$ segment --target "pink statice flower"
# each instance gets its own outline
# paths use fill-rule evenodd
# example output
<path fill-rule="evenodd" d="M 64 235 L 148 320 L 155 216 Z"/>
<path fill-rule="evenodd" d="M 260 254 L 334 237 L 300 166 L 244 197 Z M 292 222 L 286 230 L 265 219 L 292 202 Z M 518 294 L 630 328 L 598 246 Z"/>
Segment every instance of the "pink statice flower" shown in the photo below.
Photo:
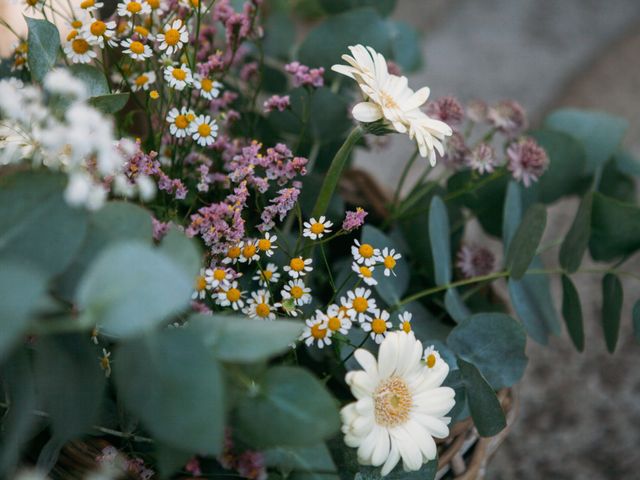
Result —
<path fill-rule="evenodd" d="M 357 207 L 355 211 L 347 211 L 342 225 L 342 229 L 346 231 L 352 231 L 360 227 L 364 224 L 365 218 L 368 214 L 363 208 Z"/>
<path fill-rule="evenodd" d="M 459 251 L 457 255 L 457 261 L 456 265 L 465 278 L 470 278 L 478 276 L 486 275 L 492 272 L 494 268 L 495 258 L 492 252 L 485 247 L 469 245 L 464 245 Z"/>
<path fill-rule="evenodd" d="M 466 114 L 467 118 L 473 122 L 478 123 L 482 123 L 487 120 L 488 106 L 484 101 L 475 99 L 468 102 L 466 108 Z"/>
<path fill-rule="evenodd" d="M 532 183 L 537 181 L 541 175 L 545 172 L 549 164 L 549 158 L 546 152 L 533 138 L 525 137 L 511 144 L 507 150 L 508 164 L 508 168 L 512 173 L 513 178 L 518 181 L 522 182 L 525 187 L 529 187 Z"/>
<path fill-rule="evenodd" d="M 296 61 L 295 61 L 285 65 L 285 70 L 293 76 L 293 84 L 295 87 L 304 86 L 309 86 L 319 88 L 324 85 L 324 78 L 323 80 L 324 71 L 324 67 L 315 68 L 311 68 Z"/>
<path fill-rule="evenodd" d="M 240 72 L 240 77 L 243 81 L 248 82 L 252 80 L 256 76 L 258 72 L 258 62 L 250 62 L 245 64 L 242 68 Z"/>
<path fill-rule="evenodd" d="M 453 96 L 446 96 L 428 104 L 427 109 L 427 113 L 432 117 L 442 121 L 452 127 L 461 124 L 464 118 L 464 109 L 460 102 Z"/>
<path fill-rule="evenodd" d="M 456 131 L 447 139 L 445 149 L 445 154 L 442 159 L 446 167 L 455 171 L 462 170 L 466 165 L 466 160 L 469 154 L 469 149 L 466 144 L 463 135 Z"/>
<path fill-rule="evenodd" d="M 527 126 L 528 122 L 524 108 L 518 102 L 511 100 L 503 100 L 490 107 L 487 112 L 487 118 L 494 127 L 503 133 L 512 137 L 517 135 L 523 131 Z"/>
<path fill-rule="evenodd" d="M 251 480 L 267 480 L 267 474 L 264 455 L 260 452 L 252 451 L 245 451 L 239 455 L 237 462 L 237 470 L 240 475 Z"/>
<path fill-rule="evenodd" d="M 269 113 L 276 110 L 281 112 L 289 108 L 290 104 L 290 95 L 281 96 L 277 95 L 273 95 L 263 103 L 264 113 Z"/>
<path fill-rule="evenodd" d="M 280 221 L 284 220 L 287 213 L 293 209 L 297 201 L 301 191 L 295 187 L 278 190 L 278 196 L 270 200 L 270 204 L 263 209 L 261 216 L 262 223 L 257 227 L 261 231 L 270 231 L 275 225 L 275 219 L 279 218 Z"/>
<path fill-rule="evenodd" d="M 493 172 L 496 162 L 496 157 L 494 149 L 488 144 L 484 143 L 480 143 L 475 147 L 473 148 L 466 158 L 468 166 L 473 170 L 481 174 Z"/>
<path fill-rule="evenodd" d="M 162 222 L 158 220 L 154 217 L 152 217 L 153 235 L 154 240 L 159 241 L 167 234 L 172 225 L 172 222 Z"/>

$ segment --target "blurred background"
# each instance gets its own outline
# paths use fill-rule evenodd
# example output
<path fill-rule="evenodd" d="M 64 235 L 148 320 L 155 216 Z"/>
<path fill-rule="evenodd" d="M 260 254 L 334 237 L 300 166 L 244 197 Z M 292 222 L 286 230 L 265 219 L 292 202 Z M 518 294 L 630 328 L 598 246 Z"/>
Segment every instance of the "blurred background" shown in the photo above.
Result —
<path fill-rule="evenodd" d="M 528 111 L 532 126 L 536 126 L 550 110 L 563 106 L 598 109 L 627 118 L 631 127 L 624 142 L 631 151 L 640 157 L 640 0 L 399 0 L 395 17 L 412 25 L 422 33 L 424 65 L 420 73 L 409 76 L 413 88 L 429 85 L 433 98 L 451 94 L 463 101 L 478 98 L 489 102 L 509 98 L 519 101 Z M 490 464 L 487 473 L 488 479 L 608 479 L 637 478 L 640 467 L 640 370 L 640 351 L 631 332 L 631 306 L 640 294 L 640 283 L 623 278 L 626 295 L 620 339 L 616 353 L 610 356 L 606 351 L 600 325 L 601 288 L 599 276 L 582 275 L 575 278 L 585 316 L 586 348 L 583 354 L 576 353 L 566 336 L 552 340 L 548 349 L 529 341 L 530 366 L 519 388 L 520 414 L 509 436 Z M 414 147 L 407 138 L 396 136 L 385 149 L 358 153 L 357 165 L 371 171 L 386 187 L 393 188 Z M 563 200 L 551 208 L 544 243 L 566 234 L 577 208 L 576 200 Z M 13 25 L 22 26 L 19 0 L 0 0 L 0 15 Z M 14 40 L 0 27 L 0 53 L 7 54 Z M 467 233 L 469 240 L 492 245 L 492 241 L 481 236 L 479 228 L 472 228 Z M 627 271 L 640 271 L 640 259 L 637 255 L 624 265 Z M 556 265 L 557 248 L 546 252 L 547 265 Z M 560 307 L 560 285 L 556 281 L 553 292 L 556 308 Z M 416 162 L 416 173 L 424 166 Z"/>

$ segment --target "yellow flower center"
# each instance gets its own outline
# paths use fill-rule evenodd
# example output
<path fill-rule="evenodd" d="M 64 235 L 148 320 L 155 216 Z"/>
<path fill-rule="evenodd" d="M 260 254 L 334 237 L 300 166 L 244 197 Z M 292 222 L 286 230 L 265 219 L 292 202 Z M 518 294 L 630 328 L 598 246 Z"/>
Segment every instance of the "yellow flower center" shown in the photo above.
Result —
<path fill-rule="evenodd" d="M 147 2 L 153 10 L 158 9 L 160 6 L 160 0 L 147 0 Z"/>
<path fill-rule="evenodd" d="M 317 222 L 313 224 L 312 224 L 310 229 L 312 233 L 316 234 L 320 234 L 324 232 L 325 229 L 324 224 Z"/>
<path fill-rule="evenodd" d="M 90 30 L 93 35 L 98 37 L 103 35 L 106 31 L 107 27 L 105 23 L 99 20 L 93 22 L 90 28 Z"/>
<path fill-rule="evenodd" d="M 84 9 L 86 9 L 94 6 L 95 4 L 95 0 L 85 0 L 80 3 L 80 7 Z"/>
<path fill-rule="evenodd" d="M 90 47 L 87 41 L 81 38 L 78 38 L 72 41 L 72 48 L 75 53 L 80 54 L 84 54 L 88 51 Z"/>
<path fill-rule="evenodd" d="M 78 35 L 78 34 L 77 30 L 71 30 L 68 34 L 66 38 L 67 41 L 70 41 Z"/>
<path fill-rule="evenodd" d="M 290 268 L 295 271 L 298 272 L 304 270 L 305 265 L 304 261 L 301 257 L 297 257 L 290 260 Z"/>
<path fill-rule="evenodd" d="M 208 124 L 204 123 L 198 126 L 198 132 L 202 137 L 206 137 L 210 135 L 211 133 L 211 128 Z M 254 251 L 255 254 L 255 247 L 253 247 Z"/>
<path fill-rule="evenodd" d="M 149 34 L 149 30 L 146 28 L 142 26 L 136 26 L 135 28 L 134 26 L 134 31 L 141 36 L 146 38 Z"/>
<path fill-rule="evenodd" d="M 177 116 L 175 120 L 175 124 L 178 128 L 182 129 L 186 129 L 190 123 L 186 115 L 181 114 Z"/>
<path fill-rule="evenodd" d="M 184 81 L 186 78 L 186 72 L 180 68 L 175 68 L 174 70 L 173 68 L 172 74 L 174 78 L 180 81 Z"/>
<path fill-rule="evenodd" d="M 151 99 L 156 100 L 159 98 L 159 94 L 157 90 L 152 90 L 149 95 Z"/>
<path fill-rule="evenodd" d="M 407 321 L 404 321 L 402 324 L 402 330 L 407 333 L 411 332 L 411 323 Z"/>
<path fill-rule="evenodd" d="M 202 90 L 209 92 L 212 90 L 213 86 L 213 81 L 207 78 L 203 79 L 200 82 Z"/>
<path fill-rule="evenodd" d="M 252 244 L 248 244 L 250 245 L 246 245 L 243 249 L 243 256 L 248 259 L 254 256 L 256 252 L 256 246 Z M 204 136 L 199 127 L 198 131 L 199 131 L 200 134 Z"/>
<path fill-rule="evenodd" d="M 195 286 L 196 290 L 200 292 L 206 288 L 206 282 L 205 277 L 201 276 L 198 276 L 196 279 Z"/>
<path fill-rule="evenodd" d="M 330 317 L 328 323 L 328 328 L 333 331 L 338 331 L 341 327 L 341 320 L 337 317 Z"/>
<path fill-rule="evenodd" d="M 141 42 L 137 41 L 133 41 L 132 43 L 131 41 L 130 47 L 129 47 L 132 52 L 136 54 L 142 54 L 144 51 L 144 46 Z"/>
<path fill-rule="evenodd" d="M 263 318 L 268 316 L 270 313 L 270 308 L 268 304 L 264 303 L 260 303 L 256 305 L 256 313 L 258 316 Z"/>
<path fill-rule="evenodd" d="M 24 54 L 28 52 L 28 44 L 23 42 L 17 46 L 15 51 L 20 54 Z"/>
<path fill-rule="evenodd" d="M 360 268 L 359 266 L 360 273 L 364 278 L 368 278 L 372 277 L 372 272 L 370 268 L 365 266 L 361 266 Z"/>
<path fill-rule="evenodd" d="M 135 81 L 135 85 L 140 86 L 142 86 L 146 84 L 147 83 L 149 79 L 147 75 L 141 74 L 143 75 L 138 76 Z"/>
<path fill-rule="evenodd" d="M 373 395 L 374 401 L 374 411 L 375 419 L 377 424 L 388 428 L 403 424 L 409 419 L 409 414 L 413 404 L 412 397 L 409 387 L 403 379 L 399 377 L 394 376 L 381 382 L 376 389 Z"/>
<path fill-rule="evenodd" d="M 39 0 L 27 0 L 26 3 L 30 6 L 36 6 Z"/>
<path fill-rule="evenodd" d="M 386 323 L 383 319 L 379 318 L 375 318 L 372 322 L 372 331 L 377 334 L 382 334 L 386 332 L 387 331 L 387 327 Z"/>
<path fill-rule="evenodd" d="M 362 257 L 367 258 L 371 258 L 373 255 L 374 251 L 373 247 L 369 244 L 362 244 L 359 248 L 359 252 Z"/>
<path fill-rule="evenodd" d="M 71 26 L 75 29 L 78 29 L 82 27 L 82 22 L 79 20 L 75 20 L 71 22 Z"/>
<path fill-rule="evenodd" d="M 180 33 L 178 30 L 171 28 L 165 32 L 165 43 L 168 45 L 173 46 L 177 44 L 179 42 L 180 38 Z"/>
<path fill-rule="evenodd" d="M 384 266 L 388 269 L 393 269 L 396 265 L 396 260 L 391 256 L 386 256 L 384 259 Z"/>
<path fill-rule="evenodd" d="M 368 308 L 368 300 L 364 297 L 355 297 L 353 301 L 353 308 L 357 311 L 355 312 L 361 313 L 365 312 Z"/>
<path fill-rule="evenodd" d="M 266 239 L 260 239 L 258 242 L 258 248 L 262 251 L 267 251 L 271 249 L 272 245 L 270 240 Z"/>
<path fill-rule="evenodd" d="M 139 2 L 133 1 L 131 1 L 126 7 L 129 12 L 133 14 L 137 14 L 138 13 L 142 10 L 142 6 Z"/>
<path fill-rule="evenodd" d="M 188 121 L 191 122 L 195 119 L 195 115 L 192 113 L 187 113 L 186 118 L 187 116 Z"/>
<path fill-rule="evenodd" d="M 384 108 L 395 109 L 399 108 L 398 105 L 393 97 L 385 92 L 381 92 L 380 97 L 381 102 L 381 106 Z"/>
<path fill-rule="evenodd" d="M 199 3 L 200 4 L 199 0 L 190 0 L 191 5 L 195 8 L 199 7 Z"/>
<path fill-rule="evenodd" d="M 432 353 L 427 356 L 426 363 L 428 367 L 428 368 L 432 368 L 435 366 L 436 360 L 436 356 Z"/>
<path fill-rule="evenodd" d="M 235 246 L 230 248 L 229 248 L 227 252 L 227 257 L 233 259 L 239 257 L 241 253 L 241 249 L 237 246 Z"/>
<path fill-rule="evenodd" d="M 327 333 L 327 329 L 325 328 L 321 328 L 321 326 L 318 322 L 317 324 L 314 324 L 311 328 L 311 335 L 312 335 L 314 339 L 319 340 L 324 339 Z"/>
<path fill-rule="evenodd" d="M 290 291 L 291 291 L 291 295 L 295 300 L 300 299 L 303 295 L 304 293 L 303 288 L 302 288 L 298 286 L 293 286 Z"/>
<path fill-rule="evenodd" d="M 215 269 L 213 273 L 213 276 L 215 280 L 220 281 L 224 280 L 226 276 L 226 274 L 225 270 L 221 269 Z"/>
<path fill-rule="evenodd" d="M 241 292 L 236 288 L 231 287 L 228 291 L 227 289 L 226 295 L 227 299 L 231 302 L 235 302 L 239 300 L 241 295 Z"/>
<path fill-rule="evenodd" d="M 261 275 L 262 279 L 267 281 L 271 280 L 272 276 L 273 276 L 273 272 L 269 270 L 265 270 L 261 272 Z"/>

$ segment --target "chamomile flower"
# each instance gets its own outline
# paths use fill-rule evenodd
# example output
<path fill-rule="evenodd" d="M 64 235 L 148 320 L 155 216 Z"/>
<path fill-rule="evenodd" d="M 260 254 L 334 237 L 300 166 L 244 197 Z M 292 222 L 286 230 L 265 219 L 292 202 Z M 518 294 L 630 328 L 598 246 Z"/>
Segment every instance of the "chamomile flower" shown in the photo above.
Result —
<path fill-rule="evenodd" d="M 251 293 L 251 298 L 248 298 L 247 305 L 243 311 L 248 317 L 264 320 L 275 320 L 276 316 L 274 307 L 270 305 L 270 295 L 268 291 L 264 290 L 259 290 L 261 291 Z"/>
<path fill-rule="evenodd" d="M 290 280 L 283 288 L 281 295 L 284 300 L 292 299 L 296 306 L 301 306 L 310 303 L 312 299 L 311 294 L 311 289 L 305 286 L 304 282 L 300 278 L 295 280 Z"/>
<path fill-rule="evenodd" d="M 370 286 L 377 285 L 377 280 L 373 276 L 374 266 L 359 265 L 358 263 L 354 262 L 352 264 L 352 269 L 366 284 Z"/>
<path fill-rule="evenodd" d="M 338 332 L 343 333 L 341 334 L 346 335 L 350 329 L 352 325 L 352 323 L 346 313 L 346 310 L 335 304 L 333 304 L 328 307 L 326 315 L 328 319 L 327 322 L 327 326 L 332 333 Z"/>
<path fill-rule="evenodd" d="M 376 343 L 381 344 L 392 327 L 392 323 L 389 320 L 390 315 L 386 310 L 380 309 L 375 309 L 372 317 L 367 317 L 365 322 L 361 326 L 365 332 L 370 332 L 370 336 Z"/>
<path fill-rule="evenodd" d="M 266 287 L 270 283 L 278 283 L 280 278 L 280 274 L 278 271 L 278 267 L 273 263 L 268 263 L 263 270 L 258 270 L 252 279 L 258 281 L 261 286 Z"/>
<path fill-rule="evenodd" d="M 143 43 L 137 40 L 133 40 L 129 38 L 122 41 L 120 45 L 124 48 L 123 53 L 127 54 L 133 59 L 139 61 L 143 61 L 147 58 L 152 57 L 152 51 L 149 45 Z"/>
<path fill-rule="evenodd" d="M 222 261 L 223 264 L 236 264 L 239 259 L 241 255 L 242 251 L 239 245 L 233 245 L 227 249 L 226 255 Z"/>
<path fill-rule="evenodd" d="M 408 333 L 413 330 L 412 329 L 411 324 L 412 317 L 412 313 L 407 311 L 405 311 L 398 315 L 399 325 L 399 330 L 401 330 L 407 333 Z"/>
<path fill-rule="evenodd" d="M 360 243 L 357 239 L 353 242 L 356 244 L 351 247 L 351 252 L 354 259 L 358 264 L 363 264 L 367 266 L 373 266 L 376 262 L 376 258 L 380 255 L 380 251 L 367 243 Z"/>
<path fill-rule="evenodd" d="M 142 0 L 124 0 L 118 4 L 117 11 L 118 15 L 122 17 L 132 17 L 136 15 L 146 15 L 151 13 L 151 7 L 146 1 Z"/>
<path fill-rule="evenodd" d="M 396 252 L 395 249 L 389 249 L 388 247 L 384 247 L 381 252 L 376 259 L 376 263 L 381 263 L 384 268 L 384 272 L 383 272 L 385 276 L 396 275 L 394 270 L 396 266 L 397 262 L 402 256 L 401 254 Z"/>
<path fill-rule="evenodd" d="M 206 295 L 206 292 L 208 285 L 206 273 L 204 268 L 201 268 L 199 274 L 196 278 L 194 286 L 194 291 L 192 295 L 192 299 L 196 300 L 197 299 L 204 299 Z"/>
<path fill-rule="evenodd" d="M 322 238 L 326 234 L 331 232 L 330 227 L 333 227 L 333 223 L 325 218 L 325 216 L 321 216 L 318 220 L 311 218 L 308 222 L 304 222 L 303 236 L 315 240 Z"/>
<path fill-rule="evenodd" d="M 183 46 L 183 45 L 189 41 L 189 35 L 185 25 L 184 25 L 180 19 L 176 19 L 170 24 L 165 25 L 162 33 L 158 34 L 156 38 L 159 43 L 159 49 L 166 52 L 167 55 L 171 55 L 178 52 Z"/>
<path fill-rule="evenodd" d="M 332 331 L 328 328 L 326 316 L 322 312 L 317 311 L 315 316 L 306 320 L 306 326 L 300 338 L 308 347 L 315 343 L 318 348 L 322 348 L 326 345 L 330 345 L 331 341 Z"/>
<path fill-rule="evenodd" d="M 295 279 L 304 276 L 309 272 L 310 272 L 314 269 L 311 265 L 313 259 L 304 259 L 301 257 L 295 257 L 290 260 L 289 265 L 284 266 L 284 271 L 288 273 L 291 277 Z"/>
<path fill-rule="evenodd" d="M 83 0 L 80 4 L 80 8 L 88 12 L 92 12 L 96 11 L 104 6 L 104 3 L 99 1 L 93 0 Z"/>
<path fill-rule="evenodd" d="M 208 100 L 213 100 L 219 96 L 222 85 L 220 82 L 212 80 L 197 73 L 194 78 L 194 85 L 202 97 Z"/>
<path fill-rule="evenodd" d="M 144 90 L 145 91 L 149 89 L 151 85 L 156 82 L 156 76 L 155 72 L 151 70 L 147 72 L 142 73 L 135 78 L 131 83 L 131 90 L 135 92 L 136 91 Z"/>
<path fill-rule="evenodd" d="M 202 146 L 209 146 L 213 144 L 217 136 L 218 128 L 217 122 L 208 115 L 200 115 L 194 120 L 192 137 L 196 142 L 198 144 Z"/>
<path fill-rule="evenodd" d="M 222 307 L 226 307 L 231 306 L 235 310 L 241 310 L 244 306 L 244 301 L 242 297 L 244 293 L 238 287 L 237 280 L 230 283 L 222 286 L 216 297 L 216 303 Z"/>
<path fill-rule="evenodd" d="M 170 86 L 176 90 L 181 91 L 187 86 L 191 85 L 193 81 L 192 73 L 190 69 L 184 63 L 178 67 L 171 65 L 166 67 L 164 71 L 164 79 L 168 82 Z"/>
<path fill-rule="evenodd" d="M 402 458 L 404 471 L 418 471 L 425 462 L 435 461 L 437 449 L 434 439 L 448 437 L 450 418 L 445 416 L 455 404 L 453 388 L 441 386 L 450 369 L 444 361 L 442 370 L 429 369 L 421 360 L 422 344 L 412 333 L 391 332 L 380 346 L 377 360 L 368 350 L 356 349 L 354 356 L 364 370 L 350 370 L 345 379 L 357 400 L 344 407 L 341 412 L 345 445 L 358 449 L 358 459 L 360 463 L 381 468 L 380 476 L 387 476 Z"/>
<path fill-rule="evenodd" d="M 87 40 L 90 44 L 99 46 L 100 48 L 104 48 L 105 40 L 109 45 L 114 46 L 117 44 L 114 40 L 116 35 L 115 31 L 116 25 L 115 21 L 104 22 L 104 21 L 97 19 L 93 19 L 92 22 L 84 26 L 83 29 Z"/>
<path fill-rule="evenodd" d="M 371 290 L 361 287 L 355 289 L 355 291 L 348 291 L 346 299 L 341 299 L 343 306 L 347 308 L 347 313 L 351 319 L 361 322 L 365 322 L 368 317 L 366 314 L 376 312 L 376 300 L 371 297 Z"/>
<path fill-rule="evenodd" d="M 164 10 L 166 11 L 168 7 L 166 0 L 147 0 L 147 2 L 150 6 L 150 8 L 154 11 L 160 9 L 160 10 Z"/>
<path fill-rule="evenodd" d="M 74 63 L 87 64 L 97 57 L 97 53 L 91 48 L 91 45 L 85 36 L 81 33 L 75 30 L 74 30 L 67 36 L 67 42 L 64 47 L 64 51 L 67 57 Z"/>
<path fill-rule="evenodd" d="M 264 237 L 258 240 L 258 250 L 263 253 L 268 257 L 270 257 L 274 254 L 274 250 L 277 249 L 277 245 L 274 244 L 277 240 L 277 236 L 271 234 L 267 232 Z"/>
<path fill-rule="evenodd" d="M 177 138 L 184 138 L 192 132 L 192 123 L 195 118 L 193 112 L 184 107 L 180 110 L 174 107 L 169 112 L 165 120 L 170 124 L 170 133 Z"/>
<path fill-rule="evenodd" d="M 238 260 L 242 263 L 246 263 L 250 264 L 254 261 L 256 261 L 260 258 L 258 253 L 257 242 L 254 240 L 247 240 L 241 242 L 239 246 L 241 250 L 241 254 Z"/>
<path fill-rule="evenodd" d="M 104 348 L 102 350 L 102 356 L 98 357 L 100 362 L 101 367 L 104 372 L 106 378 L 109 378 L 111 374 L 111 362 L 110 358 L 111 356 L 111 352 L 110 352 Z"/>
<path fill-rule="evenodd" d="M 205 270 L 205 278 L 207 283 L 207 287 L 211 289 L 216 289 L 224 287 L 230 284 L 231 281 L 234 277 L 233 272 L 234 271 L 228 268 L 216 267 Z"/>

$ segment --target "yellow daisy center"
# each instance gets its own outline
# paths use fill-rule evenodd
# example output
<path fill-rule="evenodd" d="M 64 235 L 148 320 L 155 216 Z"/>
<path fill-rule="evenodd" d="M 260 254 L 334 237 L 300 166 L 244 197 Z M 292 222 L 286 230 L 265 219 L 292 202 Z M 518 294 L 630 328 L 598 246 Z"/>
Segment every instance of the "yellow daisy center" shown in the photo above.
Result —
<path fill-rule="evenodd" d="M 241 249 L 237 246 L 236 246 L 229 248 L 227 252 L 227 257 L 232 259 L 235 258 L 239 257 L 241 253 Z"/>
<path fill-rule="evenodd" d="M 338 331 L 341 327 L 341 320 L 337 317 L 330 317 L 328 321 L 328 328 L 333 331 Z"/>
<path fill-rule="evenodd" d="M 160 0 L 147 0 L 147 2 L 153 10 L 160 8 Z"/>
<path fill-rule="evenodd" d="M 358 250 L 360 255 L 365 258 L 371 258 L 373 255 L 374 251 L 373 247 L 369 244 L 364 244 L 360 245 L 359 250 Z"/>
<path fill-rule="evenodd" d="M 130 47 L 129 47 L 132 52 L 136 54 L 142 54 L 144 51 L 144 46 L 141 42 L 137 41 L 133 41 L 132 43 L 131 41 Z"/>
<path fill-rule="evenodd" d="M 71 26 L 75 29 L 78 29 L 82 27 L 82 22 L 79 20 L 75 20 L 71 22 Z"/>
<path fill-rule="evenodd" d="M 372 331 L 377 334 L 382 334 L 386 332 L 387 331 L 387 327 L 386 323 L 383 319 L 379 318 L 375 318 L 372 322 Z"/>
<path fill-rule="evenodd" d="M 165 32 L 165 43 L 168 45 L 173 46 L 177 44 L 179 42 L 180 38 L 180 33 L 178 30 L 171 28 Z"/>
<path fill-rule="evenodd" d="M 159 98 L 159 94 L 157 90 L 152 90 L 149 95 L 151 99 L 155 100 Z"/>
<path fill-rule="evenodd" d="M 243 249 L 243 256 L 246 258 L 250 258 L 254 256 L 256 252 L 256 246 L 252 244 L 248 245 L 246 245 Z M 200 127 L 204 126 L 202 124 L 198 129 L 199 133 L 204 136 L 209 135 L 207 134 L 203 134 L 201 130 L 200 131 Z"/>
<path fill-rule="evenodd" d="M 186 129 L 190 123 L 186 115 L 180 115 L 177 116 L 175 120 L 175 124 L 178 128 L 182 129 Z"/>
<path fill-rule="evenodd" d="M 261 275 L 263 279 L 268 281 L 271 280 L 272 276 L 273 276 L 273 272 L 269 270 L 266 270 L 261 272 Z"/>
<path fill-rule="evenodd" d="M 106 31 L 107 27 L 105 23 L 99 20 L 93 22 L 90 28 L 91 33 L 95 36 L 102 36 Z"/>
<path fill-rule="evenodd" d="M 355 312 L 361 313 L 365 312 L 368 308 L 368 300 L 364 297 L 355 297 L 353 301 L 353 308 L 357 311 Z"/>
<path fill-rule="evenodd" d="M 78 35 L 78 34 L 77 30 L 71 30 L 68 34 L 66 38 L 67 41 L 70 41 Z"/>
<path fill-rule="evenodd" d="M 175 68 L 174 70 L 173 68 L 172 74 L 174 78 L 180 81 L 184 81 L 186 78 L 186 72 L 180 68 Z"/>
<path fill-rule="evenodd" d="M 372 276 L 372 272 L 370 268 L 365 266 L 361 266 L 360 268 L 359 266 L 360 274 L 365 278 L 371 278 Z"/>
<path fill-rule="evenodd" d="M 270 314 L 270 308 L 268 304 L 264 303 L 260 303 L 256 305 L 256 315 L 263 318 L 266 317 Z"/>
<path fill-rule="evenodd" d="M 290 260 L 290 268 L 295 271 L 298 272 L 304 270 L 305 265 L 304 261 L 301 257 L 297 257 Z"/>
<path fill-rule="evenodd" d="M 224 280 L 226 276 L 226 274 L 225 270 L 221 269 L 215 269 L 213 273 L 213 276 L 215 280 L 220 281 Z"/>
<path fill-rule="evenodd" d="M 134 31 L 141 36 L 146 38 L 149 34 L 149 30 L 146 28 L 142 26 L 136 26 L 135 28 L 134 26 Z"/>
<path fill-rule="evenodd" d="M 134 1 L 131 1 L 127 6 L 126 8 L 130 13 L 135 14 L 139 13 L 142 9 L 142 5 L 138 2 Z"/>
<path fill-rule="evenodd" d="M 402 324 L 402 330 L 407 333 L 411 332 L 411 323 L 407 321 L 404 321 Z"/>
<path fill-rule="evenodd" d="M 236 288 L 231 287 L 228 291 L 227 289 L 226 295 L 227 299 L 231 302 L 235 302 L 239 300 L 241 295 L 241 292 Z"/>
<path fill-rule="evenodd" d="M 137 86 L 141 86 L 145 85 L 148 81 L 149 79 L 147 75 L 142 74 L 136 78 L 135 83 Z"/>
<path fill-rule="evenodd" d="M 399 377 L 393 376 L 379 384 L 374 393 L 374 411 L 375 419 L 377 424 L 385 427 L 393 427 L 405 423 L 409 418 L 409 414 L 413 404 L 412 397 L 409 387 L 403 379 Z"/>
<path fill-rule="evenodd" d="M 201 291 L 205 289 L 206 287 L 206 282 L 205 277 L 201 276 L 199 276 L 196 278 L 195 287 L 197 291 Z"/>
<path fill-rule="evenodd" d="M 260 239 L 258 242 L 258 248 L 262 251 L 266 251 L 271 249 L 272 245 L 270 240 L 266 239 Z"/>
<path fill-rule="evenodd" d="M 200 83 L 201 85 L 201 89 L 207 92 L 209 92 L 212 90 L 213 86 L 213 81 L 207 78 L 203 79 L 202 79 Z"/>
<path fill-rule="evenodd" d="M 314 339 L 319 340 L 324 339 L 327 333 L 327 329 L 325 328 L 321 328 L 321 326 L 318 322 L 318 324 L 314 324 L 311 328 L 311 335 L 312 335 Z"/>
<path fill-rule="evenodd" d="M 323 233 L 325 229 L 324 224 L 317 222 L 315 223 L 313 223 L 310 228 L 311 232 L 315 234 L 319 234 Z"/>
<path fill-rule="evenodd" d="M 85 0 L 80 3 L 80 7 L 84 9 L 86 9 L 94 6 L 95 4 L 95 0 Z"/>
<path fill-rule="evenodd" d="M 435 366 L 436 360 L 436 356 L 432 353 L 427 356 L 426 363 L 428 367 L 428 368 L 432 368 Z"/>
<path fill-rule="evenodd" d="M 72 48 L 75 53 L 80 54 L 84 54 L 88 51 L 90 47 L 87 41 L 81 38 L 78 38 L 72 41 Z"/>
<path fill-rule="evenodd" d="M 206 137 L 210 135 L 211 133 L 211 128 L 208 124 L 204 123 L 198 126 L 198 132 L 202 137 Z M 253 246 L 254 250 L 255 252 L 255 246 L 254 248 Z"/>
<path fill-rule="evenodd" d="M 191 5 L 195 8 L 199 7 L 199 3 L 200 4 L 199 0 L 190 0 Z"/>
<path fill-rule="evenodd" d="M 388 269 L 393 269 L 396 265 L 396 260 L 391 256 L 386 256 L 384 259 L 384 266 Z"/>
<path fill-rule="evenodd" d="M 299 299 L 303 296 L 304 292 L 302 288 L 298 286 L 293 286 L 290 291 L 291 291 L 291 295 L 295 300 Z"/>

